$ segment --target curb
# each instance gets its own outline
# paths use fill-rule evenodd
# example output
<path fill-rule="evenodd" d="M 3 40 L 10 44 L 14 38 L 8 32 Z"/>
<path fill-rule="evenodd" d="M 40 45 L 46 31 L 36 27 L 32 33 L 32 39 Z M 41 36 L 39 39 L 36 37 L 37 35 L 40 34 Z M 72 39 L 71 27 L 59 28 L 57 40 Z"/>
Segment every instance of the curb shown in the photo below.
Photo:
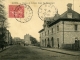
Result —
<path fill-rule="evenodd" d="M 45 50 L 58 53 L 69 55 L 76 56 L 80 56 L 80 54 L 72 54 L 64 52 L 57 51 L 53 50 L 50 50 L 42 48 L 40 49 Z"/>
<path fill-rule="evenodd" d="M 10 47 L 9 45 L 8 47 L 7 47 L 2 50 L 0 50 L 0 53 L 4 51 Z"/>

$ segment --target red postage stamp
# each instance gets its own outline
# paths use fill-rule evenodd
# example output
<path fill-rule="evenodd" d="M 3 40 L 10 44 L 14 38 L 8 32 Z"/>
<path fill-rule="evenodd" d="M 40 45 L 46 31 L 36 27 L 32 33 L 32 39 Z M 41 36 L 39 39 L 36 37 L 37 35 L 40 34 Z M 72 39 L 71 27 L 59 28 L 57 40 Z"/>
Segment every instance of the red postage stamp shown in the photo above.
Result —
<path fill-rule="evenodd" d="M 17 5 L 9 5 L 9 18 L 24 18 L 24 6 L 20 5 L 21 6 Z"/>

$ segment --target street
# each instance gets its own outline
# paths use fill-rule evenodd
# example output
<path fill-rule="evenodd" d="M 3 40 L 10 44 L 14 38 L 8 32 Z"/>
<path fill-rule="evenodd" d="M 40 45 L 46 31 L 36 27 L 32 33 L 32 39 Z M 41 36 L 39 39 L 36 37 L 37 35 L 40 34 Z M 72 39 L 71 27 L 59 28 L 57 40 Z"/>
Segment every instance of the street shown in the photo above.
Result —
<path fill-rule="evenodd" d="M 42 50 L 38 47 L 32 46 L 24 46 L 18 45 L 14 45 L 9 48 L 1 52 L 0 53 L 0 60 L 80 60 L 80 56 L 75 56 L 63 54 L 54 52 L 46 51 L 47 50 Z"/>

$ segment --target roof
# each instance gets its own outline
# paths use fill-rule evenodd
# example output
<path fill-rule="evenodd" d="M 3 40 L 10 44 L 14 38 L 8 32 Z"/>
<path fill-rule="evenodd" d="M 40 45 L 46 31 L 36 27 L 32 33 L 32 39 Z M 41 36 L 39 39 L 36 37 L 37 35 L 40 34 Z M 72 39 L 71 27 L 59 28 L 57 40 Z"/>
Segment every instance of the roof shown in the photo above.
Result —
<path fill-rule="evenodd" d="M 80 22 L 80 14 L 72 10 L 70 13 L 72 13 L 72 18 L 68 18 L 67 15 L 68 11 L 67 11 L 60 15 L 61 16 L 57 18 L 59 19 L 54 20 L 49 26 L 49 27 L 59 22 L 60 21 L 76 21 Z"/>
<path fill-rule="evenodd" d="M 59 19 L 60 17 L 60 16 L 57 12 L 57 15 L 56 13 L 54 17 L 46 17 L 44 21 L 44 23 L 45 21 L 48 26 L 54 22 L 55 21 Z"/>
<path fill-rule="evenodd" d="M 80 20 L 78 19 L 73 19 L 67 18 L 69 19 L 63 18 L 61 18 L 57 20 L 50 24 L 49 27 L 50 27 L 57 23 L 61 21 L 75 21 L 73 22 L 77 21 L 75 22 L 80 22 Z"/>
<path fill-rule="evenodd" d="M 43 29 L 42 29 L 38 32 L 40 33 L 45 30 Z"/>
<path fill-rule="evenodd" d="M 75 21 L 73 22 L 77 21 L 75 22 L 80 22 L 80 14 L 73 10 L 72 9 L 70 5 L 70 8 L 67 8 L 69 9 L 60 15 L 59 15 L 57 11 L 57 15 L 56 13 L 54 17 L 48 17 L 44 20 L 44 23 L 46 19 L 47 22 L 45 23 L 50 27 L 57 23 L 61 21 Z M 45 30 L 43 29 L 39 31 L 39 33 Z M 67 17 L 67 14 L 69 17 L 70 15 L 70 13 L 72 18 Z M 69 14 L 69 15 L 68 15 L 68 14 Z"/>
<path fill-rule="evenodd" d="M 75 11 L 72 10 L 70 13 L 72 13 L 72 19 L 76 19 L 74 18 L 79 19 L 80 19 L 80 14 Z M 60 18 L 68 18 L 67 15 L 68 11 L 64 12 L 64 13 L 60 15 Z"/>

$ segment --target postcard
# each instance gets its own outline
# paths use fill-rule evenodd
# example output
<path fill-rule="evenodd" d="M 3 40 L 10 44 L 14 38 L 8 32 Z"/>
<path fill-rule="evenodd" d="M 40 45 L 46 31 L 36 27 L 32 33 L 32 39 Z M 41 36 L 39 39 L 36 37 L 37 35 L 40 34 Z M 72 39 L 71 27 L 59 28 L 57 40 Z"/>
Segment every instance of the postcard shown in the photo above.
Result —
<path fill-rule="evenodd" d="M 80 0 L 0 0 L 0 60 L 80 60 Z"/>

